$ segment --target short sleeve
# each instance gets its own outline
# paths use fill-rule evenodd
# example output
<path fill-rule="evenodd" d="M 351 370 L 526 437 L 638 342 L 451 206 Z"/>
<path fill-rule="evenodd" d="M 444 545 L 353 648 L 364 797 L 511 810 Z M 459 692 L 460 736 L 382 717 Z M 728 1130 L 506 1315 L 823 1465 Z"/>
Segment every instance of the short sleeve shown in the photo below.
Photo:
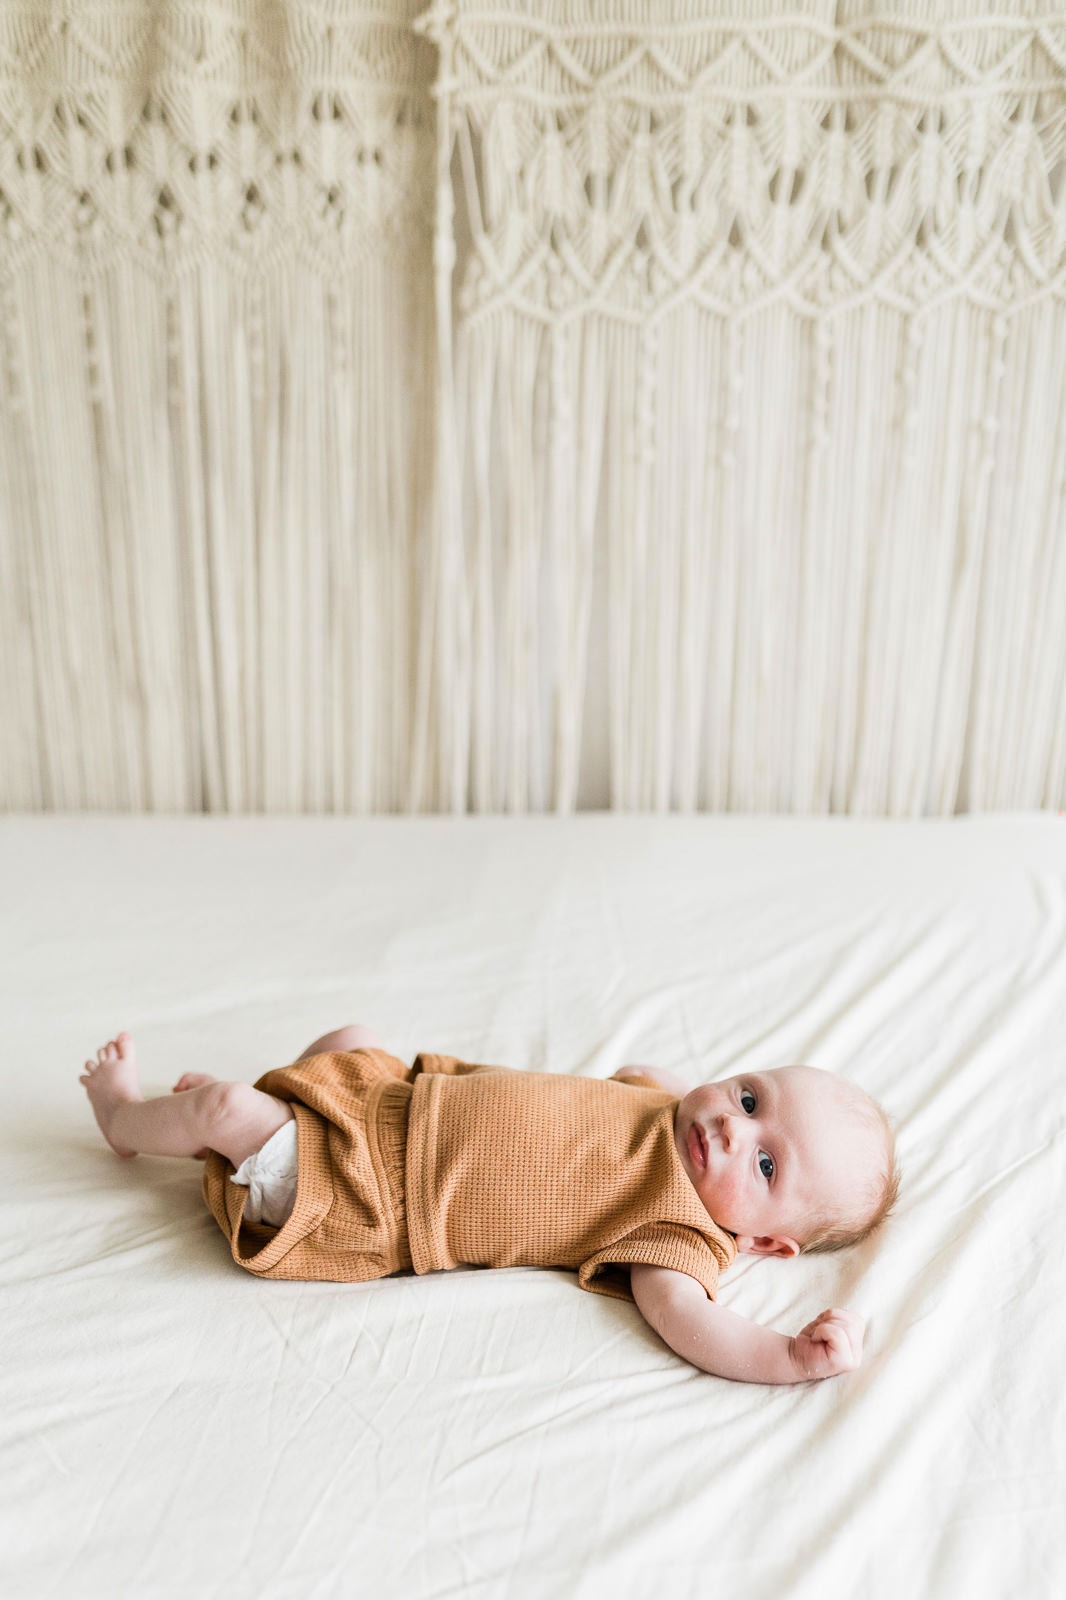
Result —
<path fill-rule="evenodd" d="M 634 1263 L 662 1266 L 684 1273 L 700 1283 L 710 1299 L 715 1300 L 719 1273 L 736 1255 L 735 1247 L 728 1235 L 713 1236 L 680 1223 L 663 1222 L 644 1224 L 618 1241 L 598 1251 L 578 1268 L 579 1287 L 613 1297 L 632 1300 L 627 1267 Z"/>

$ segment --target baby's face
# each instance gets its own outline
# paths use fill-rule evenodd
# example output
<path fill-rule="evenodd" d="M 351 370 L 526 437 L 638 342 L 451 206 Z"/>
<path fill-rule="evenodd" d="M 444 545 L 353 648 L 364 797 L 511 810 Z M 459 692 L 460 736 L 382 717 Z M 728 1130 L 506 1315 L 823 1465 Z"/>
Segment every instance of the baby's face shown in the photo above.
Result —
<path fill-rule="evenodd" d="M 840 1084 L 830 1073 L 805 1066 L 791 1066 L 746 1074 L 697 1087 L 679 1101 L 673 1132 L 679 1157 L 706 1210 L 719 1225 L 737 1235 L 738 1251 L 791 1256 L 799 1252 L 808 1218 L 826 1207 L 846 1206 L 864 1192 L 876 1151 L 874 1140 L 848 1112 Z"/>

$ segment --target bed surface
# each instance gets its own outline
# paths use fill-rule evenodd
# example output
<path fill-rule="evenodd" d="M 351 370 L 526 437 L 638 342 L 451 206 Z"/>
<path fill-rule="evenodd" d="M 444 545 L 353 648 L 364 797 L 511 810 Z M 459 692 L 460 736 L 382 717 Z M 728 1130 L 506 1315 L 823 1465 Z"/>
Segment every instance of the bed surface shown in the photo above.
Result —
<path fill-rule="evenodd" d="M 3 818 L 0 828 L 5 1201 L 0 1276 L 5 1351 L 0 1500 L 5 1596 L 594 1597 L 1041 1596 L 1066 1593 L 1063 1307 L 1066 1290 L 1066 818 L 1051 813 L 918 822 L 775 818 Z M 652 1062 L 696 1082 L 803 1059 L 861 1082 L 897 1119 L 904 1186 L 898 1212 L 880 1237 L 851 1252 L 787 1262 L 743 1259 L 722 1277 L 721 1304 L 793 1333 L 826 1305 L 852 1305 L 869 1319 L 866 1363 L 856 1375 L 773 1390 L 715 1380 L 674 1357 L 629 1304 L 580 1291 L 570 1273 L 470 1270 L 361 1286 L 259 1282 L 236 1268 L 200 1197 L 200 1164 L 145 1156 L 124 1163 L 103 1145 L 77 1077 L 86 1056 L 123 1026 L 136 1037 L 146 1092 L 163 1092 L 187 1068 L 251 1080 L 332 1027 L 365 1021 L 404 1059 L 424 1048 L 531 1069 L 605 1077 L 626 1062 Z"/>

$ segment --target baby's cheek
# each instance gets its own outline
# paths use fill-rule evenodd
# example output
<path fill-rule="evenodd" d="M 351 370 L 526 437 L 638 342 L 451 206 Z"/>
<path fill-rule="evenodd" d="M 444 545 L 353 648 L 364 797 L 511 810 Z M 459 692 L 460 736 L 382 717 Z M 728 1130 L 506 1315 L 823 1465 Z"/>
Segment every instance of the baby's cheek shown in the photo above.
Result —
<path fill-rule="evenodd" d="M 717 1175 L 707 1202 L 707 1207 L 715 1221 L 732 1231 L 744 1231 L 742 1187 L 736 1175 L 731 1172 Z"/>

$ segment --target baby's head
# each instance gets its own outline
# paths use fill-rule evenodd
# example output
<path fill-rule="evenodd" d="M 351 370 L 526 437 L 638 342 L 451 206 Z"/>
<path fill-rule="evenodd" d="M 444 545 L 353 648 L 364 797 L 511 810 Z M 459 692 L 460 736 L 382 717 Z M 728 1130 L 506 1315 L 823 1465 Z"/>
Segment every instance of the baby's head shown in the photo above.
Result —
<path fill-rule="evenodd" d="M 799 1065 L 749 1073 L 697 1087 L 680 1100 L 675 1117 L 675 1141 L 682 1164 L 712 1219 L 736 1236 L 738 1251 L 790 1257 L 800 1252 L 831 1251 L 860 1241 L 880 1223 L 896 1201 L 899 1183 L 892 1129 L 881 1107 L 858 1087 L 823 1070 Z"/>

